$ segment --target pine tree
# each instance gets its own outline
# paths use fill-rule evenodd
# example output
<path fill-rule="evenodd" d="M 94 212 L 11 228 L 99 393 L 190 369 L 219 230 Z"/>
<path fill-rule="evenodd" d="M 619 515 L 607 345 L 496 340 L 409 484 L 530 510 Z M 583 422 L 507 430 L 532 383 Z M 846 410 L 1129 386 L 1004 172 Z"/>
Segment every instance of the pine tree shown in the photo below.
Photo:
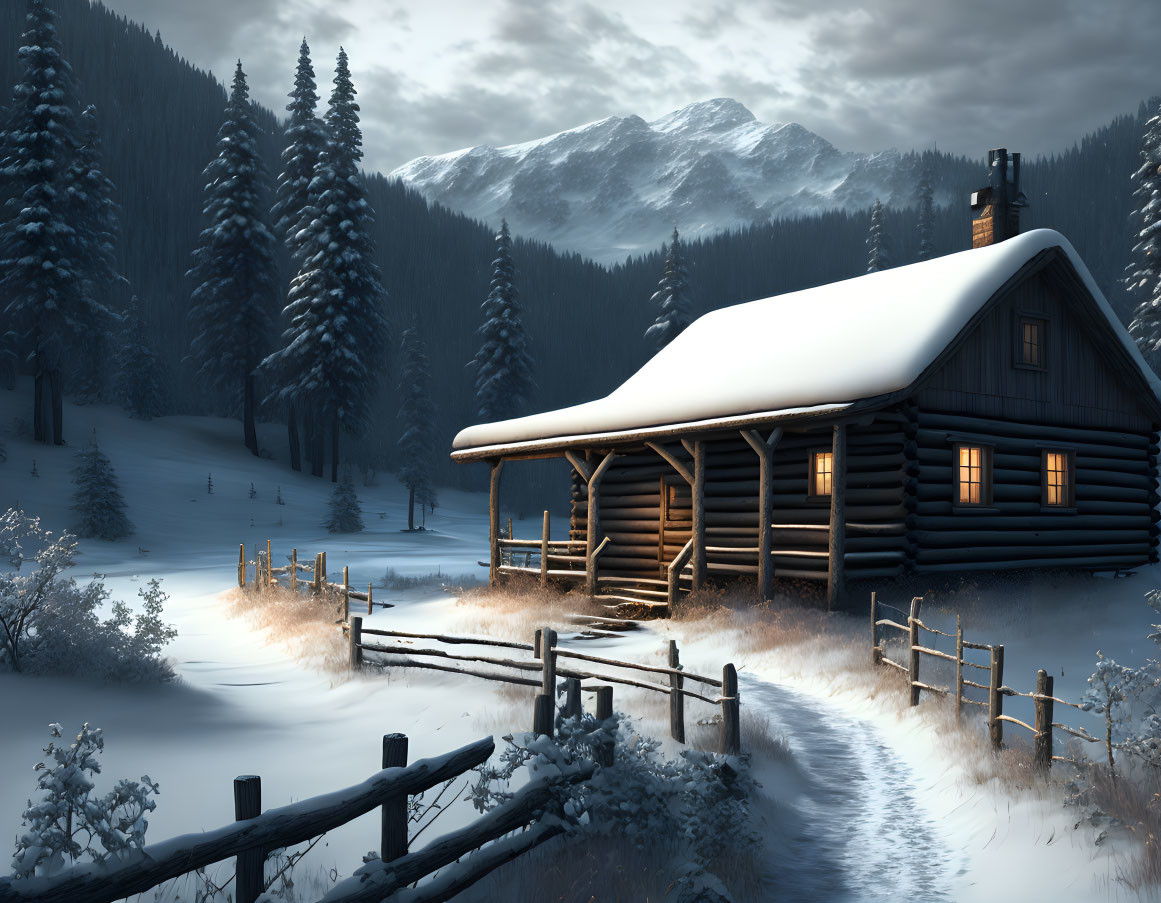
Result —
<path fill-rule="evenodd" d="M 335 488 L 330 501 L 329 513 L 324 525 L 330 533 L 344 533 L 361 532 L 364 527 L 362 519 L 362 510 L 357 497 L 349 469 L 344 469 L 342 479 Z"/>
<path fill-rule="evenodd" d="M 144 323 L 141 317 L 137 297 L 133 295 L 128 308 L 122 316 L 121 332 L 116 358 L 115 393 L 117 401 L 136 419 L 147 420 L 162 414 L 161 367 L 159 358 L 147 342 Z"/>
<path fill-rule="evenodd" d="M 356 435 L 366 427 L 373 394 L 384 366 L 389 327 L 384 311 L 386 299 L 370 233 L 374 213 L 367 201 L 357 165 L 362 155 L 358 111 L 345 52 L 340 52 L 327 116 L 328 148 L 320 155 L 309 189 L 310 201 L 300 221 L 299 273 L 292 282 L 283 317 L 290 323 L 283 334 L 284 348 L 269 357 L 266 366 L 290 377 L 273 397 L 312 411 L 308 432 L 313 474 L 322 476 L 324 430 L 331 432 L 331 480 L 338 481 L 340 432 Z"/>
<path fill-rule="evenodd" d="M 655 321 L 645 332 L 646 342 L 653 344 L 660 351 L 682 332 L 691 323 L 688 276 L 678 231 L 675 227 L 670 245 L 662 248 L 665 260 L 663 275 L 650 301 L 660 308 Z"/>
<path fill-rule="evenodd" d="M 1141 164 L 1132 177 L 1135 186 L 1133 194 L 1138 204 L 1133 214 L 1134 225 L 1132 259 L 1126 270 L 1125 284 L 1130 295 L 1137 303 L 1129 328 L 1142 351 L 1155 367 L 1161 359 L 1161 251 L 1161 99 L 1153 98 L 1149 105 L 1152 113 L 1145 126 L 1140 149 Z"/>
<path fill-rule="evenodd" d="M 287 109 L 291 115 L 285 133 L 287 144 L 282 154 L 283 168 L 276 185 L 276 200 L 271 212 L 276 234 L 280 236 L 293 261 L 298 263 L 301 249 L 298 234 L 303 213 L 311 204 L 310 186 L 319 157 L 326 150 L 327 132 L 325 125 L 316 115 L 318 97 L 309 46 L 304 36 L 301 46 L 294 86 Z M 291 398 L 286 405 L 288 440 L 292 470 L 301 471 L 301 447 L 296 406 Z M 267 375 L 275 385 L 282 387 L 291 379 L 270 366 Z M 291 326 L 288 318 L 284 326 Z"/>
<path fill-rule="evenodd" d="M 116 540 L 133 534 L 133 526 L 125 515 L 126 504 L 120 493 L 117 479 L 110 461 L 99 448 L 94 430 L 89 444 L 75 456 L 76 464 L 72 470 L 75 488 L 72 509 L 78 513 L 79 521 L 75 529 L 76 535 L 85 538 Z"/>
<path fill-rule="evenodd" d="M 936 256 L 934 231 L 935 225 L 934 197 L 931 179 L 932 171 L 932 156 L 930 152 L 925 152 L 922 157 L 918 195 L 919 205 L 917 229 L 919 242 L 918 261 L 930 260 Z"/>
<path fill-rule="evenodd" d="M 532 361 L 524 328 L 521 319 L 511 251 L 512 241 L 506 219 L 496 237 L 497 249 L 489 295 L 482 306 L 484 321 L 477 334 L 482 342 L 472 364 L 475 368 L 475 395 L 478 418 L 486 422 L 511 418 L 522 412 L 533 390 Z"/>
<path fill-rule="evenodd" d="M 884 214 L 881 202 L 877 199 L 872 209 L 871 221 L 866 244 L 868 252 L 868 261 L 867 272 L 872 273 L 881 271 L 891 267 L 890 254 L 890 242 L 884 226 L 883 218 Z"/>
<path fill-rule="evenodd" d="M 416 325 L 403 332 L 402 343 L 402 363 L 399 389 L 400 407 L 398 415 L 400 434 L 397 444 L 402 458 L 399 479 L 409 489 L 408 520 L 408 531 L 415 530 L 415 505 L 418 500 L 422 512 L 426 505 L 435 503 L 435 494 L 432 484 L 431 471 L 434 454 L 434 410 L 430 394 L 430 372 L 426 344 L 420 336 Z"/>
<path fill-rule="evenodd" d="M 275 240 L 266 222 L 266 172 L 255 141 L 259 131 L 253 117 L 245 75 L 239 61 L 224 121 L 218 133 L 218 154 L 205 169 L 205 228 L 201 233 L 189 275 L 197 284 L 191 299 L 190 319 L 195 333 L 190 353 L 206 383 L 231 392 L 242 391 L 244 442 L 254 455 L 259 454 L 255 427 L 256 371 L 265 351 L 279 295 Z"/>
<path fill-rule="evenodd" d="M 66 179 L 70 208 L 70 221 L 77 233 L 78 256 L 83 269 L 84 286 L 93 315 L 90 327 L 77 349 L 76 374 L 78 401 L 107 401 L 106 365 L 119 323 L 113 312 L 113 289 L 127 281 L 118 273 L 115 258 L 115 248 L 119 230 L 119 208 L 113 199 L 114 185 L 103 172 L 102 149 L 95 106 L 89 105 L 80 116 L 81 140 Z"/>
<path fill-rule="evenodd" d="M 35 376 L 33 422 L 35 440 L 63 444 L 63 403 L 62 368 L 79 335 L 84 335 L 101 314 L 85 287 L 85 269 L 89 253 L 82 243 L 86 233 L 73 227 L 68 175 L 76 148 L 75 89 L 71 67 L 62 55 L 55 27 L 55 14 L 40 0 L 28 0 L 28 13 L 19 58 L 24 68 L 9 109 L 0 173 L 8 194 L 0 230 L 0 298 L 4 298 L 3 319 L 15 328 L 23 345 L 30 350 Z"/>

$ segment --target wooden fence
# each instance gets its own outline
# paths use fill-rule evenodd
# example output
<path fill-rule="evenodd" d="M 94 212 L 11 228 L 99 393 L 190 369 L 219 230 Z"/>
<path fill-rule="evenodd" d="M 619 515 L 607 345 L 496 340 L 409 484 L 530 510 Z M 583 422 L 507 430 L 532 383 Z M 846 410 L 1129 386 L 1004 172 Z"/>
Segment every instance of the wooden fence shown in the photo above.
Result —
<path fill-rule="evenodd" d="M 592 766 L 526 785 L 509 800 L 467 826 L 444 835 L 418 851 L 408 852 L 408 798 L 455 778 L 486 761 L 494 751 L 493 739 L 485 738 L 443 755 L 406 765 L 408 738 L 400 733 L 383 736 L 382 771 L 351 787 L 261 812 L 261 777 L 247 774 L 233 781 L 236 822 L 211 831 L 175 837 L 149 846 L 121 860 L 105 864 L 80 864 L 53 876 L 22 879 L 0 878 L 0 903 L 107 903 L 145 892 L 167 880 L 232 857 L 236 858 L 235 903 L 252 903 L 264 890 L 263 868 L 268 851 L 303 843 L 380 807 L 381 811 L 381 860 L 364 865 L 356 875 L 337 884 L 325 898 L 326 903 L 377 902 L 466 856 L 461 866 L 408 893 L 408 903 L 435 903 L 447 900 L 498 867 L 566 830 L 558 818 L 543 819 L 560 784 L 586 780 L 592 773 Z"/>
<path fill-rule="evenodd" d="M 368 615 L 372 613 L 375 606 L 382 608 L 392 608 L 393 604 L 375 601 L 373 595 L 373 584 L 369 582 L 365 593 L 350 586 L 348 566 L 344 566 L 342 584 L 329 582 L 327 576 L 327 559 L 325 551 L 315 555 L 312 564 L 300 563 L 297 549 L 292 549 L 288 566 L 272 567 L 271 541 L 267 540 L 264 548 L 256 547 L 253 560 L 247 560 L 244 543 L 239 545 L 238 574 L 238 587 L 245 588 L 251 584 L 255 592 L 263 592 L 273 587 L 282 585 L 282 579 L 292 592 L 298 592 L 300 585 L 309 592 L 320 597 L 332 596 L 341 604 L 342 610 L 341 622 L 345 631 L 349 623 L 351 600 L 366 602 Z M 254 576 L 252 584 L 248 583 L 248 570 L 252 565 Z M 308 580 L 300 579 L 299 575 L 304 573 L 310 575 Z"/>
<path fill-rule="evenodd" d="M 565 716 L 582 714 L 581 691 L 596 693 L 598 720 L 612 715 L 612 687 L 582 684 L 587 679 L 628 686 L 670 696 L 670 735 L 679 742 L 685 743 L 685 699 L 691 698 L 720 708 L 718 752 L 729 754 L 740 753 L 740 703 L 736 670 L 733 664 L 724 665 L 721 680 L 683 670 L 676 641 L 668 641 L 668 666 L 649 665 L 598 656 L 558 646 L 556 631 L 549 628 L 537 630 L 533 644 L 487 637 L 471 637 L 397 631 L 365 627 L 361 617 L 352 616 L 349 635 L 349 660 L 352 670 L 362 667 L 367 652 L 389 656 L 391 666 L 436 670 L 541 689 L 534 702 L 533 731 L 551 736 L 555 722 L 557 678 L 565 678 Z M 429 640 L 451 646 L 473 645 L 506 649 L 532 654 L 529 659 L 505 658 L 477 653 L 463 654 L 436 648 L 419 648 L 403 645 L 384 645 L 367 637 Z M 665 684 L 573 667 L 561 667 L 560 658 L 665 677 Z M 535 677 L 450 665 L 450 661 L 479 664 L 539 675 Z M 720 695 L 710 697 L 685 688 L 686 680 L 720 690 Z"/>
<path fill-rule="evenodd" d="M 991 745 L 998 750 L 1003 744 L 1004 723 L 1011 723 L 1033 733 L 1033 756 L 1035 764 L 1047 770 L 1053 761 L 1066 761 L 1065 757 L 1053 755 L 1053 731 L 1058 730 L 1088 742 L 1109 743 L 1080 729 L 1054 721 L 1054 706 L 1058 704 L 1080 710 L 1083 706 L 1054 696 L 1053 677 L 1041 669 L 1037 671 L 1034 691 L 1020 692 L 1004 684 L 1004 646 L 965 641 L 961 618 L 957 615 L 956 634 L 944 632 L 924 624 L 919 615 L 924 597 L 912 598 L 909 613 L 877 601 L 877 593 L 871 593 L 871 633 L 872 663 L 906 673 L 910 689 L 910 705 L 918 706 L 923 691 L 954 698 L 957 721 L 961 720 L 964 704 L 985 708 Z M 922 655 L 955 663 L 955 676 L 952 686 L 937 686 L 920 681 L 920 666 Z M 896 662 L 887 657 L 881 640 L 880 627 L 906 634 L 907 663 Z M 1004 713 L 1004 697 L 1023 697 L 1033 700 L 1034 716 L 1032 725 Z M 956 640 L 955 654 L 940 651 L 923 644 L 921 632 Z M 987 692 L 987 702 L 967 698 L 963 693 L 967 686 Z M 906 615 L 906 624 L 879 615 L 884 606 Z M 987 684 L 965 677 L 965 668 L 987 673 Z M 975 651 L 988 653 L 988 664 L 970 661 L 966 655 Z"/>

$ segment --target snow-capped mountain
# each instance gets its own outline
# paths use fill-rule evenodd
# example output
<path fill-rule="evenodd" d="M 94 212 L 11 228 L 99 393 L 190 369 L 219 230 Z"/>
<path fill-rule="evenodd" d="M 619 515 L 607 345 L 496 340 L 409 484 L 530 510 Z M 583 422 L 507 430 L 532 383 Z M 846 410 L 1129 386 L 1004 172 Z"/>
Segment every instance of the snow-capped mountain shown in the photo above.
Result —
<path fill-rule="evenodd" d="M 687 238 L 771 219 L 838 207 L 863 209 L 880 197 L 884 202 L 909 203 L 915 178 L 900 171 L 901 155 L 893 150 L 875 154 L 845 153 L 797 123 L 761 124 L 744 105 L 723 97 L 688 105 L 650 123 L 637 116 L 611 117 L 530 142 L 502 147 L 480 146 L 451 153 L 417 158 L 391 173 L 433 200 L 495 225 L 505 216 L 515 232 L 607 262 L 622 260 L 629 254 L 658 247 L 676 225 Z"/>

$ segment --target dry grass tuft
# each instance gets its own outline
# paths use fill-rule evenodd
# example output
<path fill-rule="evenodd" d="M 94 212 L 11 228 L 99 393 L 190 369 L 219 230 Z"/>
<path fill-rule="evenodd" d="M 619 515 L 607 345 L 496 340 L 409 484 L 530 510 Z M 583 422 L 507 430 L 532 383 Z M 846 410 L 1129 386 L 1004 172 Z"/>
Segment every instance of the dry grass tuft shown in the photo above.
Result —
<path fill-rule="evenodd" d="M 466 589 L 460 594 L 457 603 L 458 610 L 457 629 L 489 636 L 503 636 L 530 641 L 536 629 L 547 625 L 559 629 L 567 626 L 570 615 L 601 615 L 605 612 L 583 592 L 562 592 L 550 583 L 549 588 L 541 588 L 537 578 L 524 575 L 513 575 L 499 588 L 483 586 Z"/>
<path fill-rule="evenodd" d="M 1118 868 L 1118 879 L 1144 900 L 1161 900 L 1161 769 L 1134 762 L 1134 766 L 1114 779 L 1106 767 L 1099 765 L 1089 766 L 1085 776 L 1090 788 L 1089 799 L 1102 812 L 1121 822 L 1141 845 L 1138 854 Z"/>
<path fill-rule="evenodd" d="M 230 617 L 244 617 L 256 628 L 268 631 L 267 642 L 281 644 L 296 658 L 329 673 L 346 671 L 348 657 L 347 644 L 337 623 L 342 617 L 341 601 L 333 598 L 321 599 L 308 593 L 293 593 L 287 588 L 279 586 L 262 593 L 239 589 L 232 590 L 225 598 Z"/>

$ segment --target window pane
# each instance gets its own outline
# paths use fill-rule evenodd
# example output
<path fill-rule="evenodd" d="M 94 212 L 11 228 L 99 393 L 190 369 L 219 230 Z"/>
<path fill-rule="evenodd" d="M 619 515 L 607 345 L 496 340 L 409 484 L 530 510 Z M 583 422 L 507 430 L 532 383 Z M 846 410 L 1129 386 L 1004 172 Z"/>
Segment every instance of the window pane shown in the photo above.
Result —
<path fill-rule="evenodd" d="M 819 452 L 814 454 L 813 478 L 812 493 L 816 495 L 830 495 L 832 487 L 832 452 Z"/>
<path fill-rule="evenodd" d="M 1023 320 L 1022 325 L 1022 362 L 1034 366 L 1041 366 L 1041 328 L 1040 323 L 1034 320 Z"/>
<path fill-rule="evenodd" d="M 1054 506 L 1068 506 L 1070 501 L 1071 477 L 1068 461 L 1069 457 L 1068 452 L 1047 452 L 1045 458 L 1045 500 L 1047 505 Z"/>
<path fill-rule="evenodd" d="M 958 478 L 959 487 L 958 500 L 960 504 L 981 504 L 983 500 L 982 491 L 982 471 L 983 450 L 978 447 L 960 446 L 959 451 Z"/>

